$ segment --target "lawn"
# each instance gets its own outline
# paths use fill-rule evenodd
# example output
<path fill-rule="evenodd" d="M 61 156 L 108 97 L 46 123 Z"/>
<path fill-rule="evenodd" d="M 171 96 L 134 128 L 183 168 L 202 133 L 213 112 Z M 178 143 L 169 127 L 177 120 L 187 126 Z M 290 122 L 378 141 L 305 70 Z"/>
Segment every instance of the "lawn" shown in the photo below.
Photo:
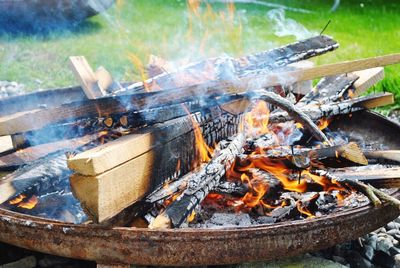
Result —
<path fill-rule="evenodd" d="M 235 8 L 222 4 L 212 4 L 212 11 L 204 6 L 199 10 L 189 11 L 186 0 L 119 0 L 116 5 L 104 14 L 92 18 L 80 25 L 43 34 L 0 32 L 0 80 L 11 80 L 25 84 L 28 91 L 44 88 L 54 88 L 77 84 L 68 66 L 68 57 L 72 55 L 84 55 L 93 66 L 105 66 L 117 80 L 140 80 L 141 66 L 147 63 L 150 54 L 158 55 L 177 64 L 206 57 L 220 55 L 224 53 L 235 56 L 272 48 L 296 40 L 295 35 L 276 36 L 280 23 L 276 17 L 283 14 L 278 12 L 271 13 L 271 7 L 255 4 L 236 4 Z M 331 23 L 325 33 L 333 37 L 341 44 L 341 48 L 334 52 L 316 59 L 318 64 L 400 52 L 400 5 L 399 1 L 375 0 L 358 1 L 352 0 L 343 0 L 336 12 L 329 12 L 333 1 L 321 0 L 305 0 L 301 1 L 288 0 L 274 2 L 285 5 L 309 10 L 313 13 L 303 13 L 287 10 L 284 19 L 298 22 L 306 27 L 294 30 L 300 39 L 302 30 L 305 36 L 319 33 L 330 19 Z M 400 105 L 400 65 L 386 67 L 386 79 L 374 89 L 395 92 L 398 105 Z M 275 20 L 271 18 L 271 14 L 275 14 Z"/>

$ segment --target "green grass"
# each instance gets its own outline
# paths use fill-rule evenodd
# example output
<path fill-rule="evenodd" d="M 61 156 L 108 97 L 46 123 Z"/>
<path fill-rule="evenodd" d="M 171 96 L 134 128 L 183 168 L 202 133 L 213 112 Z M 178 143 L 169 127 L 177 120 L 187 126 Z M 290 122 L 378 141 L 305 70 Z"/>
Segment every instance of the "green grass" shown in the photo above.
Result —
<path fill-rule="evenodd" d="M 227 6 L 220 4 L 213 5 L 214 13 L 208 13 L 204 8 L 201 18 L 192 18 L 192 32 L 189 34 L 189 16 L 185 0 L 126 0 L 103 15 L 94 17 L 79 26 L 70 29 L 60 30 L 46 34 L 14 34 L 4 33 L 0 34 L 0 80 L 10 80 L 24 83 L 29 91 L 41 88 L 55 88 L 76 84 L 68 65 L 68 57 L 72 55 L 84 55 L 93 66 L 105 66 L 117 80 L 129 80 L 138 79 L 139 70 L 130 61 L 128 55 L 133 53 L 146 63 L 149 55 L 154 54 L 175 61 L 184 58 L 190 60 L 223 54 L 240 55 L 272 48 L 295 40 L 294 36 L 278 37 L 274 34 L 274 23 L 267 19 L 266 13 L 271 9 L 263 6 L 248 4 L 236 4 L 236 17 L 230 24 Z M 299 22 L 311 31 L 319 32 L 330 18 L 332 21 L 325 33 L 332 36 L 342 45 L 340 49 L 316 59 L 318 64 L 400 52 L 400 5 L 399 1 L 375 0 L 358 1 L 352 0 L 341 0 L 342 4 L 336 12 L 330 14 L 329 9 L 333 1 L 319 0 L 305 0 L 301 1 L 275 1 L 289 6 L 305 8 L 315 12 L 310 14 L 286 11 L 286 16 Z M 400 65 L 386 67 L 386 79 L 377 86 L 375 90 L 392 91 L 396 96 L 397 103 L 400 104 Z M 219 12 L 225 13 L 225 20 L 215 15 Z M 359 6 L 361 1 L 365 7 Z"/>

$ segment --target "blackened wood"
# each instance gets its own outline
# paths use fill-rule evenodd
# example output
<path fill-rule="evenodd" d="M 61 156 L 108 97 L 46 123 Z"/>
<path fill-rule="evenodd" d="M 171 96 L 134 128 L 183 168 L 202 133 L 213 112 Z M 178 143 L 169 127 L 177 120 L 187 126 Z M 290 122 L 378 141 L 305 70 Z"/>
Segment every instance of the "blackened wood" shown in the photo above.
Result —
<path fill-rule="evenodd" d="M 232 139 L 227 147 L 215 153 L 215 155 L 212 160 L 193 177 L 188 182 L 188 186 L 178 198 L 178 199 L 169 205 L 164 212 L 160 215 L 150 224 L 149 228 L 159 228 L 180 227 L 182 224 L 192 212 L 204 199 L 213 188 L 218 184 L 220 180 L 225 174 L 226 169 L 229 169 L 235 158 L 241 151 L 245 141 L 245 136 L 243 133 L 239 133 Z"/>
<path fill-rule="evenodd" d="M 367 109 L 374 108 L 391 104 L 394 102 L 393 95 L 389 93 L 381 93 L 368 96 L 351 99 L 345 101 L 333 103 L 326 104 L 316 107 L 305 107 L 300 110 L 310 118 L 310 119 L 315 121 L 322 118 L 328 118 L 332 116 L 338 115 L 349 114 L 353 112 L 362 110 Z M 269 122 L 272 123 L 276 123 L 289 121 L 293 118 L 285 112 L 279 112 L 270 115 Z"/>
<path fill-rule="evenodd" d="M 342 75 L 338 75 L 322 78 L 313 90 L 303 97 L 297 104 L 297 105 L 301 107 L 305 105 L 311 104 L 315 104 L 320 105 L 332 101 L 334 102 L 347 95 L 347 91 L 358 78 L 357 76 L 351 74 L 347 75 L 343 74 Z"/>
<path fill-rule="evenodd" d="M 268 92 L 263 90 L 259 90 L 252 93 L 255 97 L 255 98 L 263 100 L 269 103 L 282 109 L 295 120 L 300 123 L 309 130 L 312 135 L 318 140 L 327 144 L 327 145 L 331 145 L 331 143 L 323 132 L 316 126 L 307 113 L 304 112 L 298 108 L 286 99 L 272 92 Z"/>
<path fill-rule="evenodd" d="M 295 62 L 308 59 L 314 56 L 320 55 L 338 48 L 337 42 L 327 36 L 322 35 L 314 37 L 278 48 L 255 54 L 246 56 L 236 59 L 227 57 L 210 59 L 186 66 L 172 73 L 163 73 L 142 83 L 137 83 L 127 87 L 116 94 L 123 94 L 134 91 L 143 90 L 146 88 L 152 90 L 160 88 L 165 90 L 177 87 L 182 79 L 186 77 L 193 84 L 203 83 L 207 80 L 229 80 L 233 77 L 242 77 L 250 75 L 267 73 L 271 71 L 288 65 Z M 188 85 L 187 80 L 184 84 Z"/>

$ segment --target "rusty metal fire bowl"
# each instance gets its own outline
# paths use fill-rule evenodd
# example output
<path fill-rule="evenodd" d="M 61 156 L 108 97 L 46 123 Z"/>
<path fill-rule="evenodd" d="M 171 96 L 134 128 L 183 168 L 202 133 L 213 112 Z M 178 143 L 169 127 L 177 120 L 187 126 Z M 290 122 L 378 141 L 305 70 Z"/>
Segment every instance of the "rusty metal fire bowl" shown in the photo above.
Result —
<path fill-rule="evenodd" d="M 269 260 L 296 255 L 329 247 L 342 242 L 357 238 L 382 226 L 396 218 L 400 214 L 398 208 L 387 205 L 377 208 L 368 205 L 311 219 L 285 222 L 276 224 L 260 225 L 238 228 L 210 229 L 194 229 L 152 230 L 141 228 L 109 228 L 93 225 L 77 225 L 52 221 L 0 209 L 0 240 L 4 242 L 28 249 L 56 255 L 111 264 L 125 263 L 143 265 L 213 265 Z M 400 126 L 379 115 L 369 112 L 354 113 L 352 117 L 345 116 L 332 123 L 333 127 L 355 132 L 362 135 L 367 140 L 378 140 L 392 148 L 400 148 Z M 400 197 L 400 191 L 395 191 L 392 195 Z"/>

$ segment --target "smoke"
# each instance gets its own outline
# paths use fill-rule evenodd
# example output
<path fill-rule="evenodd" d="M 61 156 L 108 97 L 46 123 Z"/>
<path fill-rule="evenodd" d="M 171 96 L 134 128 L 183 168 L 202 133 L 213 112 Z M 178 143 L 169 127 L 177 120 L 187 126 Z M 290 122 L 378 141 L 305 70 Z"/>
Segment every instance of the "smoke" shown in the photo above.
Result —
<path fill-rule="evenodd" d="M 300 40 L 312 37 L 318 35 L 318 32 L 313 31 L 309 31 L 308 29 L 298 22 L 285 16 L 285 10 L 281 9 L 274 9 L 267 12 L 267 16 L 269 20 L 273 23 L 274 34 L 279 37 L 290 36 L 295 36 L 297 40 Z"/>

